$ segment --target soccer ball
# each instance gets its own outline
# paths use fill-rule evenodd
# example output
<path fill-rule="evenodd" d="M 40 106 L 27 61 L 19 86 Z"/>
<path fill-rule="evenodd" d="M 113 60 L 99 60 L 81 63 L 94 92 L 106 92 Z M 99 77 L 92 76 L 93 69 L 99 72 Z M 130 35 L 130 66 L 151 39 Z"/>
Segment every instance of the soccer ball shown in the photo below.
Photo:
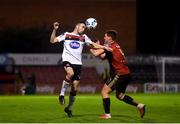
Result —
<path fill-rule="evenodd" d="M 89 30 L 94 29 L 97 27 L 97 23 L 98 24 L 96 19 L 94 18 L 88 18 L 88 20 L 87 18 L 85 22 L 86 26 Z"/>

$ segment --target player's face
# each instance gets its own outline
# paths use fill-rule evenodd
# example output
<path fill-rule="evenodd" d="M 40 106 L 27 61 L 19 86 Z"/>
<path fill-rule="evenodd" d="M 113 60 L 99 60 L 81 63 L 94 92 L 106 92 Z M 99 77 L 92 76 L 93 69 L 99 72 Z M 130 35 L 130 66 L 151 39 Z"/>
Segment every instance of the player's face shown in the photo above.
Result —
<path fill-rule="evenodd" d="M 81 24 L 78 24 L 77 30 L 78 34 L 81 34 L 85 31 L 86 27 L 84 23 L 79 23 Z"/>
<path fill-rule="evenodd" d="M 107 42 L 111 42 L 112 40 L 112 38 L 106 34 L 104 36 L 104 41 Z"/>

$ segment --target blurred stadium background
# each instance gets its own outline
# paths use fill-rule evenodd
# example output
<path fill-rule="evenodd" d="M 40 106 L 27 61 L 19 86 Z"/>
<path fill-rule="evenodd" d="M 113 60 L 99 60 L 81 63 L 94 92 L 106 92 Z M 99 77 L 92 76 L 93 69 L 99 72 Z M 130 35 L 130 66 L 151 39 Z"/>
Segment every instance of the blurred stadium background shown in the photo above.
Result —
<path fill-rule="evenodd" d="M 153 0 L 25 0 L 0 0 L 0 123 L 28 123 L 36 122 L 57 123 L 61 122 L 76 123 L 121 123 L 119 122 L 128 123 L 165 123 L 179 122 L 180 108 L 179 94 L 180 90 L 180 9 L 178 1 L 172 0 L 161 1 Z M 52 29 L 52 25 L 54 21 L 60 22 L 60 27 L 59 34 L 65 31 L 71 31 L 76 22 L 81 21 L 92 16 L 97 19 L 98 25 L 95 30 L 86 32 L 92 40 L 96 39 L 103 40 L 104 32 L 109 29 L 114 29 L 118 31 L 120 44 L 125 53 L 126 57 L 127 63 L 132 73 L 132 81 L 126 91 L 136 99 L 141 101 L 147 105 L 147 112 L 145 118 L 140 118 L 136 109 L 129 109 L 129 106 L 118 101 L 113 97 L 111 97 L 112 105 L 112 114 L 113 118 L 109 120 L 104 120 L 97 118 L 103 111 L 101 97 L 99 93 L 104 81 L 108 77 L 107 72 L 109 68 L 107 62 L 99 60 L 90 54 L 87 47 L 84 48 L 83 55 L 83 65 L 78 99 L 73 110 L 75 117 L 71 119 L 67 119 L 63 111 L 64 107 L 59 105 L 57 97 L 61 83 L 64 78 L 65 74 L 61 64 L 62 44 L 51 44 L 49 40 Z"/>
<path fill-rule="evenodd" d="M 127 91 L 135 93 L 152 93 L 171 92 L 175 93 L 180 92 L 180 42 L 180 10 L 175 1 L 170 1 L 156 2 L 153 0 L 74 0 L 30 0 L 26 1 L 20 0 L 1 0 L 0 3 L 0 82 L 0 94 L 4 95 L 17 94 L 23 94 L 22 90 L 25 85 L 31 84 L 27 93 L 34 94 L 58 94 L 58 90 L 65 75 L 65 73 L 61 65 L 61 60 L 62 44 L 50 44 L 49 40 L 52 29 L 52 23 L 56 21 L 60 22 L 60 27 L 59 34 L 65 31 L 71 31 L 75 23 L 86 18 L 93 17 L 97 19 L 98 25 L 95 30 L 85 32 L 93 39 L 100 39 L 102 42 L 104 32 L 108 29 L 116 29 L 119 33 L 119 38 L 120 44 L 126 55 L 127 62 L 132 72 L 132 82 L 128 87 Z M 103 62 L 89 54 L 88 48 L 85 48 L 83 54 L 83 61 L 84 65 L 82 71 L 82 78 L 80 88 L 80 93 L 98 93 L 103 84 L 103 80 L 106 76 L 106 70 L 108 70 L 108 65 L 106 61 Z"/>

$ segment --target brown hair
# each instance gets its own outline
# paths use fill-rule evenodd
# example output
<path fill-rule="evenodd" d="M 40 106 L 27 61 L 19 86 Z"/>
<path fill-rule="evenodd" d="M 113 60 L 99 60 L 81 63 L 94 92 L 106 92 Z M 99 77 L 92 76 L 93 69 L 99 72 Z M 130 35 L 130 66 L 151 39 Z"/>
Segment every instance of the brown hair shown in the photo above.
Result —
<path fill-rule="evenodd" d="M 83 24 L 86 26 L 86 25 L 85 21 L 80 21 L 74 25 L 77 26 L 77 25 L 82 23 Z"/>
<path fill-rule="evenodd" d="M 109 36 L 113 39 L 111 40 L 116 40 L 118 32 L 115 30 L 109 30 L 107 31 L 106 32 L 107 36 Z"/>

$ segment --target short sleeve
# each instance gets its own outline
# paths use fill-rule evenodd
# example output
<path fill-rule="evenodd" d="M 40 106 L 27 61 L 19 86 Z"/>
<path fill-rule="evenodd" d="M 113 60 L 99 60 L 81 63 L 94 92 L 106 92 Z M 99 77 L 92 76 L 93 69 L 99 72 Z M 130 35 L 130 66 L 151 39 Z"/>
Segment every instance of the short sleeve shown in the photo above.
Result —
<path fill-rule="evenodd" d="M 92 42 L 90 38 L 86 35 L 84 35 L 85 37 L 85 43 L 89 45 L 90 44 L 92 44 Z"/>
<path fill-rule="evenodd" d="M 63 33 L 57 37 L 59 43 L 60 42 L 65 40 L 66 33 Z"/>

